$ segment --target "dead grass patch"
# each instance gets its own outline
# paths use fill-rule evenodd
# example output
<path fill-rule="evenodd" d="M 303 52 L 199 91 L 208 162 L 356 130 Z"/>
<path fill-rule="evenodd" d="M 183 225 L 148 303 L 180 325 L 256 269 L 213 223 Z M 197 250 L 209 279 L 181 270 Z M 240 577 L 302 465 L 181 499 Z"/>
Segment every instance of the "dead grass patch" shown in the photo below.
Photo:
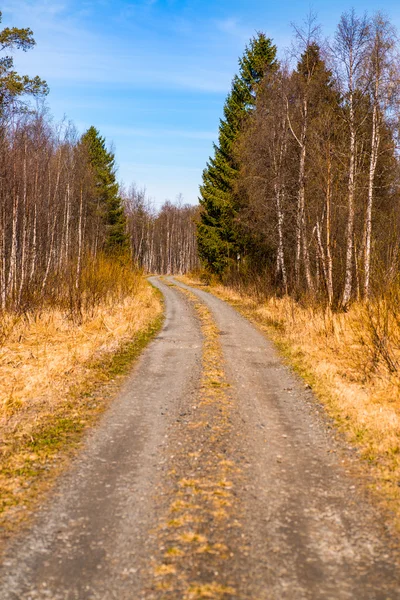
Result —
<path fill-rule="evenodd" d="M 19 319 L 11 315 L 4 315 L 2 331 L 6 332 L 0 351 L 0 529 L 6 534 L 23 521 L 66 462 L 71 452 L 81 439 L 83 431 L 92 423 L 107 404 L 107 399 L 115 393 L 117 377 L 126 373 L 139 352 L 159 328 L 162 320 L 162 303 L 159 295 L 140 275 L 133 275 L 138 278 L 135 284 L 135 294 L 121 298 L 113 304 L 109 301 L 96 307 L 77 324 L 60 310 L 47 310 Z"/>

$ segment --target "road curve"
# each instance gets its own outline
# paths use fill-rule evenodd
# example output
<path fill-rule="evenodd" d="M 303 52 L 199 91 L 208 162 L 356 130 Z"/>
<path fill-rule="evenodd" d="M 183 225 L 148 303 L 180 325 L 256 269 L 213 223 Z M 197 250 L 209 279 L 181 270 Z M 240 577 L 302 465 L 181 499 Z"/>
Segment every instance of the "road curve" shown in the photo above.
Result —
<path fill-rule="evenodd" d="M 240 498 L 247 516 L 244 531 L 250 540 L 246 585 L 239 597 L 261 600 L 351 600 L 394 600 L 400 598 L 400 575 L 398 545 L 388 534 L 381 517 L 371 505 L 357 482 L 346 472 L 347 461 L 330 430 L 328 421 L 322 416 L 315 398 L 281 361 L 271 343 L 250 323 L 225 302 L 206 292 L 185 285 L 169 278 L 177 285 L 190 290 L 210 309 L 219 328 L 227 373 L 240 417 L 243 446 L 242 450 L 247 460 L 247 485 Z"/>
<path fill-rule="evenodd" d="M 226 303 L 207 293 L 168 278 L 168 284 L 153 277 L 152 281 L 163 292 L 166 303 L 166 321 L 161 333 L 144 352 L 122 392 L 88 440 L 80 456 L 41 511 L 31 531 L 17 539 L 8 549 L 0 574 L 0 600 L 188 600 L 204 598 L 251 600 L 400 600 L 399 555 L 379 513 L 369 502 L 361 486 L 349 471 L 347 460 L 310 391 L 283 365 L 271 344 L 258 330 Z M 190 552 L 179 554 L 181 563 L 190 562 L 190 573 L 206 579 L 184 593 L 154 584 L 154 566 L 168 554 L 168 543 L 180 537 L 188 544 L 187 524 L 173 518 L 165 525 L 165 507 L 169 506 L 177 489 L 196 509 L 192 523 L 221 536 L 220 544 L 205 540 Z M 210 380 L 215 393 L 204 396 L 204 349 L 208 337 L 222 347 L 223 361 Z M 217 340 L 209 326 L 208 335 L 198 308 L 177 287 L 189 289 L 209 310 L 217 326 Z M 213 475 L 219 476 L 221 465 L 232 473 L 231 482 L 221 481 L 225 495 L 211 487 Z M 201 506 L 204 497 L 213 507 L 214 491 L 225 501 L 226 507 L 214 516 Z M 178 558 L 157 568 L 173 578 Z M 207 489 L 195 483 L 208 468 Z M 225 525 L 219 514 L 233 515 L 236 522 Z M 189 465 L 183 493 L 181 473 Z M 213 465 L 214 453 L 220 455 Z M 215 399 L 221 398 L 221 409 Z"/>
<path fill-rule="evenodd" d="M 42 509 L 31 532 L 17 540 L 9 549 L 0 572 L 0 600 L 87 600 L 131 600 L 140 598 L 143 584 L 140 579 L 141 565 L 147 558 L 144 548 L 148 533 L 155 519 L 153 505 L 153 492 L 166 467 L 162 452 L 169 424 L 174 421 L 181 405 L 195 394 L 199 380 L 202 339 L 198 322 L 189 303 L 183 296 L 160 282 L 155 282 L 165 296 L 166 316 L 162 331 L 143 353 L 124 389 L 88 440 L 82 453 L 71 471 L 62 480 L 49 501 Z"/>

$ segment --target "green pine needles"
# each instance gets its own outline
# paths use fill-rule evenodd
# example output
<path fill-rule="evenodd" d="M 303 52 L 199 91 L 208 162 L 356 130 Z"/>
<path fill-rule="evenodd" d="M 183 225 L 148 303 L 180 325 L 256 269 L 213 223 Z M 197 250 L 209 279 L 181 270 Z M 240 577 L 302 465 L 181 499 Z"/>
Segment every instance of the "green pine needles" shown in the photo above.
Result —
<path fill-rule="evenodd" d="M 0 56 L 0 119 L 4 119 L 13 114 L 27 111 L 29 107 L 23 99 L 27 96 L 39 97 L 43 97 L 47 95 L 49 90 L 46 82 L 37 76 L 31 77 L 24 75 L 19 75 L 14 68 L 14 61 L 11 55 Z M 33 31 L 29 28 L 11 28 L 7 27 L 0 31 L 0 52 L 4 51 L 12 53 L 16 50 L 21 50 L 25 52 L 34 47 L 36 42 L 33 37 Z M 2 13 L 0 10 L 0 24 L 2 21 Z"/>
<path fill-rule="evenodd" d="M 218 145 L 214 145 L 214 157 L 210 157 L 203 175 L 203 183 L 200 189 L 200 203 L 202 208 L 197 229 L 197 239 L 200 257 L 204 265 L 210 272 L 221 275 L 228 266 L 235 263 L 238 254 L 243 254 L 243 244 L 238 231 L 236 219 L 238 200 L 235 196 L 235 184 L 238 174 L 238 165 L 235 156 L 235 144 L 247 116 L 254 108 L 257 87 L 265 75 L 277 69 L 276 47 L 264 33 L 258 33 L 250 42 L 246 48 L 243 57 L 239 59 L 239 74 L 234 77 L 231 90 L 226 100 L 224 108 L 224 118 L 220 120 Z"/>
<path fill-rule="evenodd" d="M 119 187 L 116 181 L 115 170 L 115 158 L 113 153 L 106 149 L 105 140 L 96 128 L 92 126 L 87 131 L 82 137 L 81 141 L 86 147 L 90 163 L 94 172 L 95 186 L 94 194 L 96 203 L 102 217 L 102 220 L 105 227 L 105 235 L 104 250 L 107 255 L 114 256 L 126 255 L 130 247 L 126 227 L 126 220 L 122 200 L 119 194 Z"/>

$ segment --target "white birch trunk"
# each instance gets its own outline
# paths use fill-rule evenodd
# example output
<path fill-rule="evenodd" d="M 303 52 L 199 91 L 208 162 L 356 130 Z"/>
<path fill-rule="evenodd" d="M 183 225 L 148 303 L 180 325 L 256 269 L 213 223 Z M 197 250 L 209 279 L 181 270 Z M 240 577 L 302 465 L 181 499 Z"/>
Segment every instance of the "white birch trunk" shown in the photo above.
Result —
<path fill-rule="evenodd" d="M 349 100 L 350 118 L 350 149 L 348 183 L 348 214 L 346 234 L 346 246 L 345 269 L 345 280 L 342 301 L 342 307 L 346 309 L 351 299 L 352 290 L 353 268 L 353 248 L 354 226 L 354 209 L 355 187 L 355 174 L 356 152 L 356 133 L 355 128 L 354 105 L 353 93 L 351 91 Z"/>
<path fill-rule="evenodd" d="M 80 196 L 79 216 L 78 231 L 78 245 L 77 266 L 76 270 L 75 287 L 77 291 L 79 288 L 81 269 L 82 256 L 82 252 L 83 230 L 82 232 L 83 222 L 83 192 L 81 189 Z"/>
<path fill-rule="evenodd" d="M 333 303 L 333 264 L 331 248 L 331 212 L 332 190 L 332 186 L 331 161 L 330 152 L 329 150 L 328 165 L 327 187 L 326 192 L 326 243 L 327 277 L 326 275 L 327 283 L 328 302 L 331 307 Z"/>
<path fill-rule="evenodd" d="M 373 111 L 372 133 L 368 183 L 368 194 L 365 221 L 364 261 L 364 287 L 363 291 L 365 299 L 368 299 L 370 294 L 370 275 L 371 253 L 372 221 L 373 200 L 374 190 L 375 175 L 378 157 L 380 139 L 379 120 L 377 101 L 375 101 Z M 377 99 L 377 89 L 375 89 L 375 95 Z M 377 80 L 376 86 L 379 85 Z"/>
<path fill-rule="evenodd" d="M 18 194 L 13 197 L 12 225 L 12 231 L 11 248 L 9 269 L 8 276 L 7 289 L 6 294 L 7 298 L 11 298 L 15 289 L 16 266 L 17 256 L 17 225 L 18 211 L 19 199 Z"/>

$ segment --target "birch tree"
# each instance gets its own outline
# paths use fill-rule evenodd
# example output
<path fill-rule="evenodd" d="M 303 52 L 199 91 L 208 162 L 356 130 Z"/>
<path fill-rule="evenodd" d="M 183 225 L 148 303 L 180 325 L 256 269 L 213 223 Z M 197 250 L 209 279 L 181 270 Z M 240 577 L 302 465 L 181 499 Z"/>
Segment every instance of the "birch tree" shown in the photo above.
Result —
<path fill-rule="evenodd" d="M 369 43 L 366 58 L 365 76 L 369 91 L 370 101 L 372 108 L 372 119 L 368 181 L 368 193 L 365 214 L 364 237 L 364 281 L 363 290 L 365 299 L 369 299 L 370 291 L 371 269 L 371 247 L 373 206 L 377 164 L 380 150 L 382 126 L 394 102 L 399 99 L 399 72 L 398 68 L 399 60 L 396 50 L 396 34 L 390 23 L 382 14 L 377 13 L 372 20 Z"/>
<path fill-rule="evenodd" d="M 356 180 L 357 153 L 360 149 L 358 145 L 358 137 L 365 115 L 359 115 L 359 109 L 367 88 L 366 84 L 362 80 L 362 75 L 370 34 L 369 24 L 366 16 L 358 17 L 354 10 L 342 15 L 335 36 L 334 50 L 336 61 L 338 78 L 344 100 L 343 107 L 343 116 L 348 128 L 348 181 L 347 200 L 348 210 L 346 232 L 345 267 L 345 278 L 341 305 L 346 310 L 352 297 L 353 285 L 354 253 L 354 232 Z"/>

